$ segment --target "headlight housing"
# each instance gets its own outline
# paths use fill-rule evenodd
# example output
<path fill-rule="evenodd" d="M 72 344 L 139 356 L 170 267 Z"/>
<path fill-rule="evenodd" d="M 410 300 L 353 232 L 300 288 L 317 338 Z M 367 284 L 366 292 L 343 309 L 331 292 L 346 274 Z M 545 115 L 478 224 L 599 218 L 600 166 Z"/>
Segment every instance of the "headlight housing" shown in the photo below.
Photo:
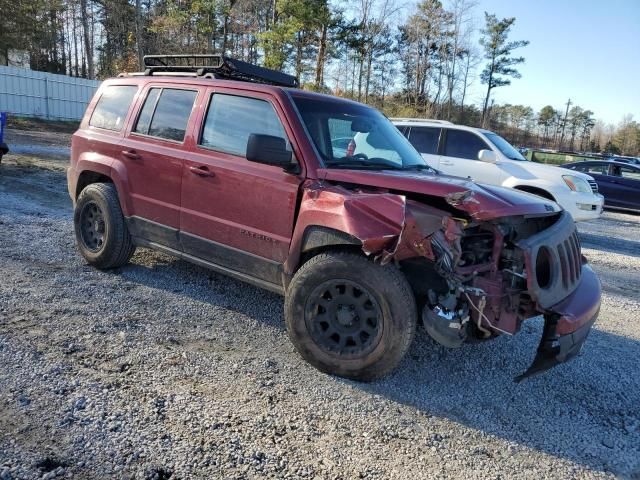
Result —
<path fill-rule="evenodd" d="M 567 186 L 573 191 L 584 193 L 593 193 L 591 187 L 588 182 L 581 178 L 576 176 L 570 175 L 563 175 L 562 177 Z"/>

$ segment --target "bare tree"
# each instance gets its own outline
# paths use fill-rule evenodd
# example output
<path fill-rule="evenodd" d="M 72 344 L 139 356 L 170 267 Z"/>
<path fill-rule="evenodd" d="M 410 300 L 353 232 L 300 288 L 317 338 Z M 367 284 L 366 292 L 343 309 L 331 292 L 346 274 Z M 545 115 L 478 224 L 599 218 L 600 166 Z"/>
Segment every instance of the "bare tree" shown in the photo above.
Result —
<path fill-rule="evenodd" d="M 87 67 L 87 77 L 91 79 L 95 78 L 94 56 L 93 51 L 93 44 L 90 32 L 89 23 L 88 4 L 88 0 L 80 0 L 82 28 L 83 26 L 84 43 L 86 55 Z"/>

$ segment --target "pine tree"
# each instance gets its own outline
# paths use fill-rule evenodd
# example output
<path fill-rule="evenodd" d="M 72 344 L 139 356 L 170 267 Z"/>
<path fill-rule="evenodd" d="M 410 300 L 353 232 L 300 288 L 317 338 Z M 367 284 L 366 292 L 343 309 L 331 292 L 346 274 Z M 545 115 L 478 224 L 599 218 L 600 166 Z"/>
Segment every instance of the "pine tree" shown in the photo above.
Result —
<path fill-rule="evenodd" d="M 486 25 L 482 32 L 483 36 L 479 42 L 485 51 L 485 57 L 489 62 L 481 74 L 481 80 L 483 84 L 487 84 L 487 91 L 483 107 L 482 118 L 482 125 L 485 126 L 487 119 L 487 110 L 492 89 L 511 84 L 511 78 L 521 78 L 520 73 L 513 67 L 524 62 L 524 57 L 511 57 L 510 54 L 516 49 L 526 46 L 530 43 L 524 40 L 508 42 L 508 36 L 515 21 L 514 17 L 498 20 L 496 16 L 485 12 L 485 19 Z"/>

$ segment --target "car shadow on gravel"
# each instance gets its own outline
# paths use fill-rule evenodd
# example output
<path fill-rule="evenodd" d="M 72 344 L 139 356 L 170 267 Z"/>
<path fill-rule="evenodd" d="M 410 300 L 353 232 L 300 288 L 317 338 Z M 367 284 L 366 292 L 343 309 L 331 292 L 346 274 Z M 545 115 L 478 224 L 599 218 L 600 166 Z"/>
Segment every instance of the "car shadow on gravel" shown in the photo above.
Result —
<path fill-rule="evenodd" d="M 245 315 L 273 328 L 284 331 L 283 310 L 283 297 L 276 294 L 233 279 L 180 259 L 142 248 L 132 259 L 132 263 L 113 272 L 127 280 L 189 298 L 195 301 L 222 308 L 228 311 Z M 138 255 L 144 255 L 145 264 L 136 262 Z"/>
<path fill-rule="evenodd" d="M 637 257 L 640 257 L 640 242 L 603 235 L 599 235 L 591 233 L 585 233 L 581 232 L 579 235 L 582 246 L 591 249 Z"/>
<path fill-rule="evenodd" d="M 620 297 L 634 301 L 638 299 L 638 289 L 640 285 L 640 280 L 636 272 L 625 272 L 599 266 L 597 269 L 602 285 L 602 291 L 606 294 Z"/>
<path fill-rule="evenodd" d="M 435 344 L 425 333 L 419 332 L 410 354 L 397 373 L 376 383 L 359 386 L 365 390 L 414 407 L 429 415 L 447 418 L 470 428 L 598 470 L 627 478 L 640 478 L 640 386 L 638 379 L 640 368 L 640 341 L 594 328 L 581 355 L 573 361 L 517 384 L 512 379 L 524 370 L 532 359 L 542 332 L 542 318 L 528 321 L 520 334 L 514 337 L 504 337 L 484 344 L 472 345 L 456 350 L 448 350 Z"/>

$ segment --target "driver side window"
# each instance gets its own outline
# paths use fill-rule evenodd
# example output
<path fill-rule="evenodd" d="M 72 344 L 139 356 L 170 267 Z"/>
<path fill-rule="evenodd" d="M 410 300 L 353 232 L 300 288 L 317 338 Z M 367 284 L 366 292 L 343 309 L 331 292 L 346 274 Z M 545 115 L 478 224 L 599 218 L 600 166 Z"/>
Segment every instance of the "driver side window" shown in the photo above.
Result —
<path fill-rule="evenodd" d="M 283 126 L 272 105 L 267 100 L 224 94 L 213 94 L 209 105 L 200 142 L 203 147 L 222 152 L 244 157 L 246 156 L 248 139 L 251 134 L 263 134 L 282 138 L 286 140 L 287 150 L 292 151 Z"/>
<path fill-rule="evenodd" d="M 590 165 L 582 166 L 582 167 L 580 171 L 591 174 L 607 175 L 608 174 L 609 166 L 606 164 L 588 164 Z"/>
<path fill-rule="evenodd" d="M 633 180 L 640 181 L 640 170 L 633 169 L 632 167 L 620 167 L 620 174 L 623 178 Z"/>

